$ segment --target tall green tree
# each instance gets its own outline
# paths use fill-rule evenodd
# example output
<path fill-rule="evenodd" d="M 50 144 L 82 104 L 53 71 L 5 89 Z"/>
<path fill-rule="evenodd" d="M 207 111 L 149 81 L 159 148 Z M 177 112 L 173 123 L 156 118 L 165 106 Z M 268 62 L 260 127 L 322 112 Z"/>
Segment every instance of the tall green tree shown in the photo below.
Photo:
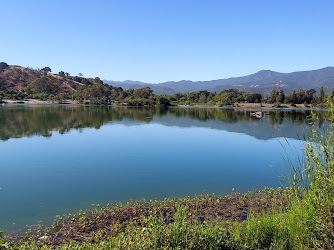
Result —
<path fill-rule="evenodd" d="M 293 92 L 287 95 L 286 98 L 286 102 L 292 104 L 296 104 L 297 102 L 297 96 L 296 91 L 293 91 Z"/>
<path fill-rule="evenodd" d="M 199 96 L 199 98 L 198 102 L 201 103 L 206 103 L 206 95 L 203 93 L 202 92 Z"/>
<path fill-rule="evenodd" d="M 92 84 L 94 85 L 84 86 L 80 86 L 75 94 L 76 97 L 80 99 L 85 99 L 90 100 L 95 102 L 96 101 L 104 99 L 109 99 L 111 92 L 112 87 L 110 85 L 110 87 L 106 85 L 102 84 Z"/>
<path fill-rule="evenodd" d="M 305 100 L 308 104 L 312 103 L 314 99 L 314 95 L 316 92 L 316 90 L 314 89 L 310 89 L 306 91 L 306 100 Z"/>
<path fill-rule="evenodd" d="M 273 103 L 275 103 L 277 99 L 278 95 L 278 91 L 274 88 L 273 88 L 269 97 L 268 102 Z"/>
<path fill-rule="evenodd" d="M 263 97 L 262 94 L 254 92 L 247 92 L 249 93 L 244 93 L 243 97 L 244 101 L 247 101 L 249 103 L 261 103 Z"/>
<path fill-rule="evenodd" d="M 324 88 L 322 87 L 321 86 L 317 100 L 318 103 L 323 103 L 324 101 L 325 93 L 324 92 Z"/>
<path fill-rule="evenodd" d="M 153 91 L 149 88 L 151 87 L 144 87 L 146 88 L 142 88 L 134 90 L 133 95 L 134 98 L 140 98 L 147 99 L 151 96 Z"/>
<path fill-rule="evenodd" d="M 170 104 L 170 102 L 167 96 L 165 95 L 158 95 L 157 100 L 157 104 L 161 106 L 169 106 Z"/>
<path fill-rule="evenodd" d="M 280 91 L 279 89 L 278 95 L 276 99 L 276 102 L 283 103 L 285 102 L 285 94 L 283 89 L 281 89 Z"/>
<path fill-rule="evenodd" d="M 219 106 L 229 105 L 230 104 L 230 100 L 228 94 L 228 93 L 221 91 L 223 92 L 221 92 L 215 96 L 214 100 L 218 103 Z"/>
<path fill-rule="evenodd" d="M 59 93 L 60 89 L 60 83 L 55 81 L 50 80 L 46 78 L 39 78 L 30 83 L 25 89 L 29 94 L 29 92 L 31 93 L 36 94 L 38 93 L 51 95 L 50 94 L 56 95 Z"/>
<path fill-rule="evenodd" d="M 187 95 L 187 100 L 193 103 L 197 103 L 199 100 L 199 92 L 192 92 Z"/>

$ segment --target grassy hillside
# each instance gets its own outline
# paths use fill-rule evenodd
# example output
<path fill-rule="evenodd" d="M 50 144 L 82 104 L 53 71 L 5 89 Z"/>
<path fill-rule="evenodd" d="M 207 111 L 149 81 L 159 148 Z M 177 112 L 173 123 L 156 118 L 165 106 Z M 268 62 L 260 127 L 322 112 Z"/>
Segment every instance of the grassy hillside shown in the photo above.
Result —
<path fill-rule="evenodd" d="M 0 79 L 6 80 L 6 89 L 11 90 L 19 91 L 28 86 L 32 82 L 37 79 L 42 78 L 46 78 L 49 80 L 59 83 L 61 92 L 66 93 L 74 93 L 79 86 L 85 85 L 75 80 L 75 77 L 67 76 L 63 77 L 57 74 L 49 74 L 51 73 L 45 74 L 40 70 L 13 65 L 8 65 L 8 67 L 0 69 Z M 89 80 L 92 82 L 92 79 Z"/>

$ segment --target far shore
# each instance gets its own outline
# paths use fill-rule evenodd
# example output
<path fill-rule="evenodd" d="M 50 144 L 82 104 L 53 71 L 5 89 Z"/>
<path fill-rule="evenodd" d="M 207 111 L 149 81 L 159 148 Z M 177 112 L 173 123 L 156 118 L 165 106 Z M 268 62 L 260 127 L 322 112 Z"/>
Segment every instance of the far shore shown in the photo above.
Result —
<path fill-rule="evenodd" d="M 290 104 L 281 104 L 278 106 L 274 105 L 276 104 L 264 103 L 246 103 L 238 102 L 233 104 L 224 106 L 223 107 L 229 107 L 234 108 L 232 107 L 251 108 L 309 108 L 309 106 L 305 106 L 304 104 L 295 104 L 294 106 Z M 221 106 L 214 105 L 210 105 L 203 103 L 204 104 L 184 105 L 179 105 L 177 106 L 182 106 L 201 107 L 221 107 Z"/>
<path fill-rule="evenodd" d="M 43 105 L 44 104 L 63 104 L 80 105 L 84 105 L 78 101 L 74 100 L 65 100 L 62 102 L 54 100 L 50 100 L 28 99 L 18 100 L 8 99 L 3 99 L 2 103 L 13 104 L 30 104 L 34 105 L 39 104 Z M 295 104 L 294 106 L 290 104 L 282 104 L 278 106 L 274 104 L 264 103 L 247 103 L 239 102 L 231 105 L 227 105 L 223 107 L 229 107 L 234 108 L 232 107 L 251 108 L 255 108 L 259 109 L 260 108 L 310 108 L 304 104 Z M 177 105 L 178 106 L 202 107 L 218 107 L 220 106 L 214 105 L 209 105 L 205 103 L 201 104 Z M 118 103 L 117 106 L 128 106 L 126 105 L 122 105 Z"/>

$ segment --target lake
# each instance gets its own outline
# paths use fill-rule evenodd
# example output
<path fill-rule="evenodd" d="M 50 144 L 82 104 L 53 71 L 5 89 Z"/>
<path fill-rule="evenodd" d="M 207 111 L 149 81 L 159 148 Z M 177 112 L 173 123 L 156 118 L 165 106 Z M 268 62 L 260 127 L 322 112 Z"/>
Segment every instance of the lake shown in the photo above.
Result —
<path fill-rule="evenodd" d="M 56 215 L 75 212 L 81 209 L 92 208 L 92 204 L 103 204 L 127 201 L 131 198 L 136 199 L 160 199 L 197 194 L 214 193 L 223 195 L 231 192 L 232 188 L 239 192 L 246 192 L 256 188 L 280 186 L 280 176 L 284 168 L 284 151 L 281 144 L 286 144 L 285 137 L 295 154 L 300 154 L 303 147 L 302 135 L 307 134 L 310 126 L 306 117 L 311 113 L 307 110 L 263 110 L 269 114 L 260 119 L 249 115 L 255 110 L 228 108 L 193 108 L 189 107 L 169 108 L 147 108 L 63 106 L 3 105 L 0 109 L 0 229 L 8 233 L 23 231 L 35 224 L 50 225 Z M 319 126 L 323 125 L 325 112 L 318 112 L 321 117 Z"/>

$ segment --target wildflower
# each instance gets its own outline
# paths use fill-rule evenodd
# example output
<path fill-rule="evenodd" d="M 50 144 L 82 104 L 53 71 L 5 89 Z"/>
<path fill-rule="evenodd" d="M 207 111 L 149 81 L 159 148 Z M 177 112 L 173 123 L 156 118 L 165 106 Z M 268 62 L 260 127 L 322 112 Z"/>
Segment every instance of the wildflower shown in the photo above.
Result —
<path fill-rule="evenodd" d="M 191 216 L 191 212 L 190 211 L 189 216 Z"/>
<path fill-rule="evenodd" d="M 232 188 L 232 192 L 233 191 L 236 189 Z"/>
<path fill-rule="evenodd" d="M 258 221 L 259 224 L 261 221 Z"/>

